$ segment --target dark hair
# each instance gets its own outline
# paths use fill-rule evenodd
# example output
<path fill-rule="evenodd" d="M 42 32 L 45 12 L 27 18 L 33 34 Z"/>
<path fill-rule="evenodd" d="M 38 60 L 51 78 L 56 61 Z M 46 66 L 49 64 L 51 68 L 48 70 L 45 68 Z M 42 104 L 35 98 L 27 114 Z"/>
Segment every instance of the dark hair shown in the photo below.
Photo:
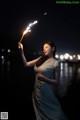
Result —
<path fill-rule="evenodd" d="M 36 66 L 38 67 L 45 62 L 48 58 L 48 56 L 42 55 L 40 59 L 36 62 Z M 42 49 L 43 49 L 44 44 L 48 44 L 54 49 L 53 52 L 53 56 L 55 59 L 56 48 L 55 44 L 51 41 L 48 41 L 44 43 L 42 47 Z"/>

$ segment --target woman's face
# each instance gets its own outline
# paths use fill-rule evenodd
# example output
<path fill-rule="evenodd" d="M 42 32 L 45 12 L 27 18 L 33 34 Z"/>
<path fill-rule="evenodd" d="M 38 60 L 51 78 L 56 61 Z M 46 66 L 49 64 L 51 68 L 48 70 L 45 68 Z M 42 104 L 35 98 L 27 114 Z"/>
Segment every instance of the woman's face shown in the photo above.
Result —
<path fill-rule="evenodd" d="M 48 55 L 48 56 L 53 54 L 53 49 L 50 45 L 46 43 L 46 44 L 43 45 L 43 51 L 44 55 Z"/>

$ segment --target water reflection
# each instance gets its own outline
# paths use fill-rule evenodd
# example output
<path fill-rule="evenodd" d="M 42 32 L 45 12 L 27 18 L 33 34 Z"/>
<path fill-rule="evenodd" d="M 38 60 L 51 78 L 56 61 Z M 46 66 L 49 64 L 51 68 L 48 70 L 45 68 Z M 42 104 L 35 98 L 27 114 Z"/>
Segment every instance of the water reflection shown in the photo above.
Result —
<path fill-rule="evenodd" d="M 78 69 L 78 79 L 80 79 L 80 66 Z"/>
<path fill-rule="evenodd" d="M 80 78 L 80 65 L 77 63 L 73 63 L 75 64 L 64 62 L 60 62 L 60 85 L 59 90 L 60 88 L 59 93 L 61 97 L 65 95 L 66 95 L 68 87 L 68 86 L 72 84 L 72 80 L 74 77 L 77 82 Z M 11 61 L 7 60 L 9 61 L 5 61 L 3 58 L 1 61 L 1 67 L 0 68 L 1 68 L 0 72 L 1 70 L 1 75 L 2 79 L 10 78 L 10 74 L 13 73 L 14 73 L 14 70 L 10 68 L 12 68 L 13 66 L 15 69 L 15 71 L 16 69 L 15 74 L 17 70 L 18 71 L 19 68 L 18 68 L 16 64 L 15 64 L 11 67 L 12 63 L 11 65 Z M 17 73 L 16 75 L 18 75 Z"/>
<path fill-rule="evenodd" d="M 72 81 L 75 77 L 75 81 L 78 82 L 76 81 L 80 79 L 80 67 L 78 63 L 72 63 L 74 64 L 66 62 L 61 62 L 60 65 L 60 95 L 62 96 L 66 95 L 67 91 L 69 85 L 72 84 Z"/>
<path fill-rule="evenodd" d="M 72 73 L 70 73 L 72 70 L 72 68 L 70 72 L 69 73 L 69 68 L 68 63 L 62 63 L 61 61 L 60 66 L 60 88 L 59 92 L 60 96 L 64 96 L 62 95 L 66 94 L 67 88 L 70 81 L 69 82 L 70 78 L 70 74 Z"/>
<path fill-rule="evenodd" d="M 0 76 L 1 74 L 0 79 L 1 83 L 3 83 L 3 81 L 7 81 L 7 78 L 10 74 L 10 70 L 11 64 L 10 66 L 10 61 L 6 61 L 3 57 L 0 61 L 0 74 L 1 72 Z"/>

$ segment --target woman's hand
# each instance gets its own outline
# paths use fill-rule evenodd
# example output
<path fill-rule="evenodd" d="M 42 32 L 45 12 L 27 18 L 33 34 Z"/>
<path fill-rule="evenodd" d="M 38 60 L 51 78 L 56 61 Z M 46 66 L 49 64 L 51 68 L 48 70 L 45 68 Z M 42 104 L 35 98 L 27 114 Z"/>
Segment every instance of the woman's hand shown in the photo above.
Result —
<path fill-rule="evenodd" d="M 22 43 L 18 43 L 18 48 L 23 50 L 23 46 Z"/>
<path fill-rule="evenodd" d="M 45 76 L 40 73 L 37 73 L 36 77 L 41 81 L 48 82 L 46 83 L 58 85 L 58 81 L 55 79 L 51 79 Z"/>
<path fill-rule="evenodd" d="M 39 72 L 36 76 L 39 80 L 43 80 L 43 75 L 40 73 Z"/>

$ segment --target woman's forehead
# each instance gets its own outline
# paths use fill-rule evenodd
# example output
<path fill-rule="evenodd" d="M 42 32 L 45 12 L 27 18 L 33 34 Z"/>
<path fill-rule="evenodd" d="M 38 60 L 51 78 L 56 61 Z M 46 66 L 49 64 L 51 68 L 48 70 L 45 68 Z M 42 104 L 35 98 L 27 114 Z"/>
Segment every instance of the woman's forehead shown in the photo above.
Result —
<path fill-rule="evenodd" d="M 43 47 L 50 46 L 49 44 L 45 43 L 43 46 Z"/>

